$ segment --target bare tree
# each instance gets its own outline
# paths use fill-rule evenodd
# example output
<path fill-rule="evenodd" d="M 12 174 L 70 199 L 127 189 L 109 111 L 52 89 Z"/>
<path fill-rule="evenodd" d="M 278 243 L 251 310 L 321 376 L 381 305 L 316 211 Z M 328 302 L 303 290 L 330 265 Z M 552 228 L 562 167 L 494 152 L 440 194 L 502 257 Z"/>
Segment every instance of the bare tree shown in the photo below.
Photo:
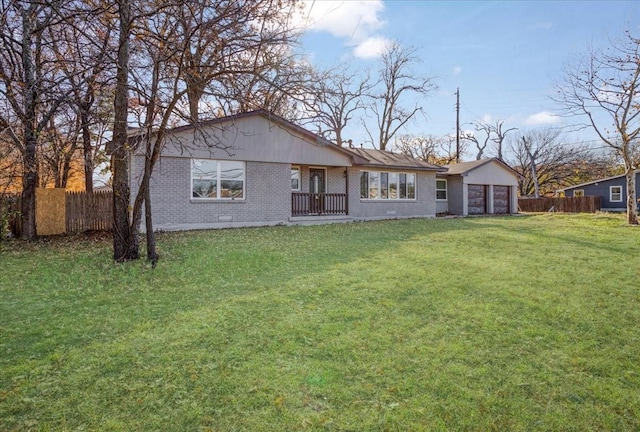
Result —
<path fill-rule="evenodd" d="M 48 105 L 46 99 L 50 97 L 49 90 L 53 91 L 52 85 L 55 81 L 46 65 L 46 45 L 43 40 L 43 30 L 50 25 L 56 14 L 52 5 L 31 1 L 2 3 L 0 13 L 0 93 L 8 103 L 7 110 L 0 113 L 0 128 L 6 131 L 16 149 L 20 151 L 22 162 L 22 205 L 21 209 L 22 227 L 21 237 L 26 240 L 34 240 L 36 236 L 35 203 L 35 190 L 38 182 L 37 155 L 38 137 L 62 101 L 55 101 Z"/>
<path fill-rule="evenodd" d="M 442 165 L 450 164 L 456 162 L 456 148 L 455 137 L 451 136 L 437 137 L 430 135 L 419 136 L 407 135 L 401 135 L 395 140 L 393 148 L 394 150 L 407 155 L 413 158 L 423 160 L 430 163 Z M 461 150 L 464 151 L 464 142 Z"/>
<path fill-rule="evenodd" d="M 312 123 L 318 126 L 320 135 L 335 142 L 338 146 L 343 146 L 345 141 L 344 134 L 345 130 L 357 112 L 365 109 L 364 100 L 373 86 L 368 75 L 362 76 L 336 68 L 314 76 L 311 83 L 315 100 L 311 102 L 312 118 Z"/>
<path fill-rule="evenodd" d="M 475 131 L 480 134 L 475 134 L 471 132 L 462 132 L 461 135 L 462 140 L 470 142 L 474 144 L 477 150 L 476 160 L 480 160 L 485 154 L 489 142 L 492 142 L 496 144 L 496 156 L 498 159 L 503 160 L 503 143 L 507 133 L 517 129 L 515 128 L 510 128 L 503 131 L 504 120 L 498 120 L 495 125 L 484 122 L 478 120 L 473 123 Z"/>
<path fill-rule="evenodd" d="M 557 101 L 563 104 L 569 114 L 586 118 L 588 127 L 594 130 L 605 144 L 615 150 L 624 162 L 627 188 L 627 222 L 634 225 L 638 224 L 636 193 L 635 170 L 640 160 L 640 39 L 633 36 L 627 31 L 623 39 L 611 42 L 610 46 L 604 50 L 591 49 L 575 63 L 567 68 L 564 74 L 564 83 L 558 87 Z"/>
<path fill-rule="evenodd" d="M 593 158 L 591 151 L 584 145 L 580 144 L 574 145 L 568 145 L 561 142 L 560 137 L 560 131 L 548 127 L 527 132 L 517 139 L 511 140 L 511 159 L 508 163 L 520 174 L 519 185 L 520 195 L 525 196 L 533 195 L 536 197 L 553 194 L 556 190 L 570 184 L 576 173 L 583 163 Z"/>
<path fill-rule="evenodd" d="M 415 103 L 412 108 L 405 108 L 405 98 L 412 96 L 423 98 L 428 96 L 436 87 L 433 78 L 417 75 L 411 71 L 411 65 L 417 61 L 416 49 L 403 47 L 398 43 L 392 43 L 382 55 L 379 76 L 379 85 L 381 89 L 378 93 L 372 95 L 373 101 L 369 108 L 376 120 L 376 130 L 377 136 L 374 140 L 373 134 L 367 129 L 370 138 L 380 150 L 385 150 L 393 138 L 415 115 L 423 110 L 421 104 Z"/>
<path fill-rule="evenodd" d="M 471 132 L 466 132 L 461 134 L 461 140 L 470 142 L 474 144 L 477 150 L 476 160 L 480 160 L 483 156 L 486 148 L 491 139 L 492 129 L 491 125 L 486 124 L 479 121 L 474 123 L 475 131 L 484 134 L 482 138 Z"/>
<path fill-rule="evenodd" d="M 491 139 L 496 145 L 496 157 L 501 160 L 504 160 L 503 155 L 503 144 L 505 140 L 507 133 L 511 131 L 517 130 L 517 128 L 509 128 L 503 130 L 504 120 L 497 120 L 495 126 L 492 126 L 492 131 L 495 136 Z"/>
<path fill-rule="evenodd" d="M 105 120 L 99 107 L 107 97 L 112 97 L 108 81 L 113 75 L 113 65 L 110 54 L 116 50 L 114 38 L 112 36 L 114 23 L 103 10 L 88 10 L 71 16 L 67 25 L 55 29 L 55 33 L 49 28 L 49 37 L 52 42 L 52 50 L 58 59 L 57 66 L 64 74 L 70 89 L 70 99 L 69 104 L 75 117 L 73 121 L 76 127 L 65 129 L 70 135 L 55 138 L 73 143 L 82 150 L 85 190 L 89 192 L 93 191 L 93 174 L 96 163 L 96 155 L 99 149 L 99 140 L 95 139 L 93 131 L 94 126 Z"/>
<path fill-rule="evenodd" d="M 276 81 L 270 71 L 281 57 L 268 55 L 270 44 L 277 48 L 289 40 L 285 25 L 292 10 L 286 7 L 288 3 L 275 0 L 240 2 L 229 0 L 214 3 L 176 0 L 172 2 L 138 2 L 136 11 L 120 18 L 121 24 L 128 23 L 128 27 L 120 30 L 121 37 L 116 96 L 116 112 L 119 129 L 117 142 L 114 135 L 114 144 L 125 150 L 128 146 L 144 158 L 144 168 L 132 206 L 130 221 L 128 207 L 113 208 L 121 215 L 122 228 L 114 239 L 114 257 L 118 260 L 137 259 L 139 254 L 138 234 L 144 210 L 148 260 L 155 266 L 158 259 L 153 228 L 150 181 L 155 166 L 160 158 L 169 128 L 182 122 L 192 122 L 197 128 L 200 117 L 201 102 L 220 100 L 229 96 L 228 88 L 236 89 L 235 82 L 249 76 L 257 76 L 272 86 Z M 125 88 L 131 89 L 131 102 L 135 104 L 139 122 L 139 132 L 132 143 L 127 140 L 124 118 L 120 109 L 125 110 Z M 114 195 L 130 198 L 128 189 L 120 193 L 115 192 L 125 187 L 126 155 L 122 154 L 120 162 L 114 162 Z M 130 59 L 123 56 L 126 47 L 131 49 Z M 121 11 L 127 6 L 126 0 L 121 0 Z M 123 243 L 118 248 L 123 254 L 115 254 L 117 244 Z M 127 75 L 131 82 L 127 87 Z M 123 170 L 116 176 L 117 169 Z M 125 66 L 129 72 L 124 75 Z M 215 142 L 211 144 L 221 149 Z"/>
<path fill-rule="evenodd" d="M 112 182 L 113 192 L 113 257 L 116 262 L 120 262 L 138 259 L 139 254 L 137 234 L 132 231 L 130 220 L 129 153 L 130 149 L 127 132 L 128 120 L 128 107 L 130 44 L 132 32 L 132 12 L 129 0 L 116 0 L 117 9 L 118 45 L 116 60 L 116 73 L 114 97 L 114 120 L 113 135 L 111 143 L 111 164 L 113 176 Z"/>

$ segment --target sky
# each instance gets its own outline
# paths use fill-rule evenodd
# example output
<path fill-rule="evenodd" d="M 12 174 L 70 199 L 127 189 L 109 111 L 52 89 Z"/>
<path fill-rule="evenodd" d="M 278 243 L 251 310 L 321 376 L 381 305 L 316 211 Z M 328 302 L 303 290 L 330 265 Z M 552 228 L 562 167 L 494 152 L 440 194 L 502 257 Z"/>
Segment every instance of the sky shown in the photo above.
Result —
<path fill-rule="evenodd" d="M 562 79 L 565 67 L 591 47 L 607 46 L 611 38 L 621 37 L 627 28 L 635 35 L 640 35 L 640 1 L 417 1 L 383 0 L 361 1 L 317 1 L 306 1 L 306 9 L 311 21 L 301 40 L 300 50 L 311 64 L 321 67 L 339 66 L 356 70 L 377 69 L 380 51 L 390 40 L 416 49 L 419 61 L 412 66 L 416 73 L 433 77 L 438 87 L 422 104 L 426 115 L 417 117 L 403 133 L 442 136 L 456 133 L 456 89 L 460 91 L 460 122 L 463 130 L 473 130 L 472 122 L 480 120 L 491 124 L 503 119 L 505 127 L 516 127 L 521 131 L 543 127 L 568 126 L 577 120 L 559 116 L 561 109 L 551 98 Z M 569 141 L 589 141 L 597 139 L 593 132 L 567 132 L 562 138 Z M 365 142 L 369 139 L 355 123 L 348 131 L 355 144 Z"/>

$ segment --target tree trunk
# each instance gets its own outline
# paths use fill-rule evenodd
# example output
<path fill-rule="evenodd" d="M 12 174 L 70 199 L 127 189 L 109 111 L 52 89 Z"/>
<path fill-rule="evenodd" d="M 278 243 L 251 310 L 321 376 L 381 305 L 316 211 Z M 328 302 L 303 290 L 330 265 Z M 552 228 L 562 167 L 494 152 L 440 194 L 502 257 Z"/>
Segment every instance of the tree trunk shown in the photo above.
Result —
<path fill-rule="evenodd" d="M 150 197 L 150 189 L 148 186 L 145 191 L 145 216 L 146 236 L 147 258 L 148 261 L 151 262 L 153 268 L 155 268 L 159 257 L 156 250 L 156 246 L 155 235 L 153 227 L 152 218 L 151 202 Z"/>
<path fill-rule="evenodd" d="M 628 224 L 634 225 L 638 225 L 638 217 L 636 197 L 636 176 L 634 168 L 631 164 L 626 164 L 626 169 L 625 173 L 627 185 L 627 220 Z"/>
<path fill-rule="evenodd" d="M 38 95 L 32 47 L 32 40 L 36 17 L 33 4 L 27 9 L 22 9 L 23 32 L 22 47 L 22 62 L 24 77 L 24 117 L 23 121 L 24 133 L 23 167 L 21 217 L 22 225 L 21 238 L 30 241 L 35 240 L 37 236 L 35 210 L 35 191 L 37 184 L 37 173 L 36 154 L 37 148 L 36 119 L 36 107 Z"/>
<path fill-rule="evenodd" d="M 112 161 L 113 177 L 113 257 L 116 262 L 121 262 L 139 259 L 137 233 L 131 229 L 129 209 L 130 205 L 129 170 L 129 149 L 127 133 L 128 99 L 129 50 L 130 22 L 130 7 L 129 0 L 118 0 L 120 28 L 118 57 L 117 62 L 116 85 L 114 101 L 114 121 Z"/>
<path fill-rule="evenodd" d="M 80 112 L 83 149 L 84 170 L 85 184 L 85 190 L 88 192 L 93 192 L 93 149 L 91 143 L 91 135 L 90 135 L 88 114 L 85 110 L 84 106 L 80 107 L 81 113 Z"/>

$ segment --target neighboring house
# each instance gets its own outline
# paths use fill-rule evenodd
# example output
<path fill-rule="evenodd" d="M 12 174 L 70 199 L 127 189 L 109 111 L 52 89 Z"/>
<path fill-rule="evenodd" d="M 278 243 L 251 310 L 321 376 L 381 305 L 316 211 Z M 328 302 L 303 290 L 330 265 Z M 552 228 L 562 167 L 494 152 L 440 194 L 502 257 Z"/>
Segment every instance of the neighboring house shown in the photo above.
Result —
<path fill-rule="evenodd" d="M 255 111 L 205 122 L 197 127 L 183 126 L 169 131 L 164 149 L 152 175 L 150 189 L 154 228 L 160 230 L 175 230 L 326 222 L 399 218 L 436 217 L 436 174 L 445 169 L 402 155 L 375 150 L 342 148 L 307 130 L 265 111 Z M 144 165 L 144 154 L 138 149 L 131 158 L 131 193 L 135 196 Z"/>
<path fill-rule="evenodd" d="M 627 196 L 626 175 L 619 175 L 589 182 L 561 189 L 557 192 L 562 193 L 567 197 L 596 196 L 601 196 L 601 211 L 626 212 L 627 208 Z M 636 185 L 640 185 L 640 170 L 636 170 Z"/>
<path fill-rule="evenodd" d="M 438 173 L 436 183 L 436 206 L 438 214 L 470 215 L 489 214 L 508 214 L 517 213 L 517 190 L 519 174 L 498 158 L 489 159 L 445 165 L 447 171 Z"/>

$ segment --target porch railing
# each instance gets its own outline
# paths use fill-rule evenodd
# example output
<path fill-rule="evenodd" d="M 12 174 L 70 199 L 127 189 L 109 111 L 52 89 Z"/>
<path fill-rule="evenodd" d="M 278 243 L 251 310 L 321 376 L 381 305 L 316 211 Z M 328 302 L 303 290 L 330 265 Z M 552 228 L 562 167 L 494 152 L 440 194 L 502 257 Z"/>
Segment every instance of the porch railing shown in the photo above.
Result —
<path fill-rule="evenodd" d="M 310 193 L 294 192 L 292 195 L 292 216 L 323 215 L 348 215 L 348 194 L 334 193 Z"/>

